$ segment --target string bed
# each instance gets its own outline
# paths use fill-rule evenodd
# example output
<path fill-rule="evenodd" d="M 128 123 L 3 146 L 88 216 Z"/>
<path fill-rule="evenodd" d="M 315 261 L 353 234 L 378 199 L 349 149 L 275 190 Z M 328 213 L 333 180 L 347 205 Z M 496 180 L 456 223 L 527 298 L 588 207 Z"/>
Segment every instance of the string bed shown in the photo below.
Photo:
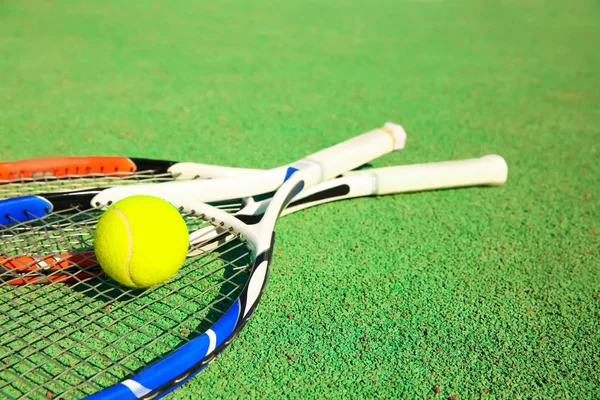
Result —
<path fill-rule="evenodd" d="M 0 199 L 43 193 L 69 191 L 93 188 L 101 188 L 143 183 L 157 183 L 173 181 L 176 177 L 170 173 L 156 173 L 150 170 L 132 173 L 92 174 L 83 176 L 79 175 L 74 175 L 55 177 L 51 175 L 43 175 L 32 178 L 18 178 L 14 180 L 6 181 L 0 180 Z"/>
<path fill-rule="evenodd" d="M 0 226 L 0 264 L 5 265 L 0 271 L 0 395 L 11 398 L 80 398 L 127 379 L 142 368 L 203 333 L 227 310 L 239 295 L 248 278 L 252 262 L 249 246 L 240 235 L 222 231 L 217 238 L 211 238 L 210 251 L 203 251 L 203 242 L 190 247 L 189 257 L 175 278 L 162 285 L 144 290 L 126 288 L 104 276 L 95 262 L 92 250 L 93 231 L 101 212 L 72 209 L 20 224 Z M 190 232 L 212 226 L 197 215 L 183 215 Z"/>

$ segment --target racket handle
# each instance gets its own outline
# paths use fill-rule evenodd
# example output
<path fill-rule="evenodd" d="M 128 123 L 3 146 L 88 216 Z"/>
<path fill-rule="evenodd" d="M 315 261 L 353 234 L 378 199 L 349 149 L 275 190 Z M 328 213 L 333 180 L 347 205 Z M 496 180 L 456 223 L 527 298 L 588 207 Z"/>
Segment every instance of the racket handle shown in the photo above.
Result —
<path fill-rule="evenodd" d="M 305 166 L 306 162 L 321 165 L 321 177 L 316 177 L 315 181 L 307 182 L 309 186 L 334 178 L 345 172 L 349 171 L 393 151 L 404 148 L 406 141 L 406 134 L 403 128 L 397 124 L 387 122 L 384 126 L 348 140 L 313 154 L 298 162 L 291 165 L 291 166 L 302 170 Z"/>
<path fill-rule="evenodd" d="M 389 194 L 431 190 L 460 187 L 490 185 L 503 185 L 507 179 L 508 168 L 504 159 L 498 155 L 487 155 L 480 158 L 462 160 L 379 168 L 374 173 L 376 180 L 376 188 L 372 194 Z M 343 175 L 347 177 L 363 173 L 362 171 L 355 171 Z"/>
<path fill-rule="evenodd" d="M 282 215 L 290 214 L 310 207 L 329 202 L 366 196 L 413 192 L 449 188 L 488 185 L 500 185 L 506 182 L 507 176 L 507 165 L 503 158 L 497 155 L 487 155 L 480 158 L 464 160 L 398 166 L 347 172 L 341 177 L 320 184 L 304 192 L 293 201 L 284 211 Z M 266 206 L 260 203 L 249 205 L 253 209 L 258 209 Z"/>
<path fill-rule="evenodd" d="M 300 170 L 307 168 L 311 168 L 317 172 L 309 179 L 308 186 L 334 178 L 340 174 L 358 167 L 390 152 L 404 148 L 406 140 L 406 133 L 400 125 L 388 122 L 384 126 L 330 147 L 308 156 L 303 159 L 278 169 L 277 174 L 285 176 L 289 167 Z M 264 171 L 259 170 L 216 166 L 194 163 L 178 163 L 169 168 L 170 172 L 180 177 L 189 179 L 197 177 L 210 178 L 231 178 L 254 175 Z M 319 170 L 315 170 L 315 164 L 319 166 Z"/>

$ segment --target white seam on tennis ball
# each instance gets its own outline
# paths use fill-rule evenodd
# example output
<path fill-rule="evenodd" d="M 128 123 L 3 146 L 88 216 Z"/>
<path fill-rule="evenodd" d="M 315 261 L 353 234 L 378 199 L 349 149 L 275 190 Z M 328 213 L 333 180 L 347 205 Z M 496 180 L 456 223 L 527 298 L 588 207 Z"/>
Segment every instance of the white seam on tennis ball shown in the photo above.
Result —
<path fill-rule="evenodd" d="M 112 209 L 119 215 L 123 221 L 125 225 L 128 236 L 128 251 L 127 258 L 125 266 L 125 272 L 130 281 L 136 284 L 131 275 L 130 276 L 129 264 L 131 259 L 132 251 L 132 236 L 130 226 L 126 217 L 123 212 L 117 209 Z"/>

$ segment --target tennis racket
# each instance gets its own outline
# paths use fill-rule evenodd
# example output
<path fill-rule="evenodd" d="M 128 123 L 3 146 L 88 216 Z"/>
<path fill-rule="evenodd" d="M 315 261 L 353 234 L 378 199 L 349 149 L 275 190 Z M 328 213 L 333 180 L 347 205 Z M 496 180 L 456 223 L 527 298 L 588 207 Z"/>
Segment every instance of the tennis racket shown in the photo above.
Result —
<path fill-rule="evenodd" d="M 226 167 L 195 163 L 187 163 L 162 160 L 113 156 L 90 156 L 86 157 L 47 157 L 5 162 L 0 163 L 0 199 L 41 193 L 80 190 L 86 188 L 102 188 L 119 185 L 168 182 L 178 179 L 194 179 L 223 178 L 246 175 L 260 172 L 260 170 Z"/>
<path fill-rule="evenodd" d="M 61 271 L 52 271 L 53 263 L 38 256 L 31 264 L 33 276 L 44 270 L 48 275 L 70 273 L 71 282 L 29 283 L 17 286 L 7 283 L 15 277 L 15 271 L 3 271 L 0 276 L 0 355 L 0 392 L 9 397 L 45 397 L 77 398 L 90 395 L 94 398 L 159 398 L 183 383 L 202 369 L 229 344 L 251 315 L 264 288 L 272 249 L 272 231 L 277 215 L 304 184 L 301 171 L 291 176 L 271 200 L 249 203 L 235 216 L 193 200 L 178 201 L 194 240 L 187 261 L 174 279 L 162 285 L 143 291 L 126 288 L 92 273 L 81 277 L 81 271 L 86 271 L 85 260 L 75 262 L 65 255 L 61 261 L 72 266 Z M 296 211 L 322 202 L 362 195 L 443 188 L 467 185 L 500 184 L 506 180 L 506 165 L 500 156 L 487 156 L 480 159 L 384 168 L 376 170 L 354 172 L 330 182 L 320 191 L 316 188 L 305 192 L 285 212 Z M 100 213 L 94 210 L 74 216 L 55 215 L 1 228 L 2 254 L 19 256 L 24 251 L 38 255 L 68 251 L 74 255 L 91 250 L 93 226 Z"/>
<path fill-rule="evenodd" d="M 373 131 L 318 153 L 292 167 L 264 173 L 261 178 L 273 179 L 258 188 L 229 189 L 226 193 L 264 193 L 267 187 L 279 187 L 259 221 L 250 225 L 224 211 L 171 191 L 168 182 L 157 186 L 166 189 L 161 195 L 180 209 L 191 233 L 205 230 L 209 224 L 224 230 L 234 238 L 211 252 L 191 247 L 197 254 L 190 256 L 174 280 L 148 290 L 131 290 L 96 276 L 74 276 L 71 282 L 36 281 L 13 285 L 15 268 L 2 272 L 3 283 L 0 287 L 0 339 L 3 349 L 0 389 L 10 397 L 80 397 L 129 399 L 161 397 L 197 373 L 228 345 L 241 329 L 253 312 L 265 285 L 272 251 L 273 229 L 280 212 L 302 190 L 358 166 L 397 145 L 393 129 Z M 92 250 L 93 231 L 102 210 L 85 204 L 61 210 L 42 198 L 30 196 L 25 198 L 5 200 L 16 218 L 7 217 L 0 229 L 4 261 L 30 255 L 35 272 L 54 269 L 53 256 L 86 269 L 88 260 L 77 258 Z M 208 189 L 227 188 L 227 179 Z M 249 178 L 248 183 L 259 182 Z"/>
<path fill-rule="evenodd" d="M 160 183 L 178 180 L 188 180 L 237 177 L 265 172 L 260 170 L 219 166 L 205 164 L 129 157 L 107 156 L 90 156 L 86 157 L 45 157 L 6 162 L 0 162 L 0 199 L 43 193 L 59 192 L 144 183 Z M 385 128 L 390 130 L 393 139 L 397 141 L 394 151 L 403 147 L 405 140 L 402 128 L 394 124 L 387 124 Z"/>
<path fill-rule="evenodd" d="M 286 215 L 309 207 L 328 202 L 359 197 L 460 187 L 504 184 L 507 178 L 507 167 L 503 157 L 496 155 L 489 155 L 474 159 L 399 166 L 347 172 L 342 177 L 321 183 L 297 196 L 281 214 Z M 68 269 L 77 266 L 75 270 L 77 279 L 102 274 L 92 251 L 74 254 L 52 255 L 36 261 L 34 257 L 28 255 L 13 257 L 0 257 L 0 264 L 8 273 L 2 279 L 10 284 L 22 284 L 52 281 L 68 281 L 74 278 L 73 273 Z M 271 199 L 256 201 L 251 197 L 232 201 L 219 202 L 212 205 L 233 214 L 238 218 L 249 224 L 259 222 Z M 86 192 L 82 193 L 72 192 L 52 195 L 48 200 L 53 203 L 55 212 L 69 212 L 75 203 L 84 210 L 94 193 Z M 190 235 L 190 242 L 196 246 L 202 245 L 202 251 L 212 250 L 231 238 L 222 229 L 210 227 L 202 231 Z M 0 201 L 0 214 L 10 214 L 14 207 L 10 204 L 18 201 L 27 202 L 27 198 Z M 189 255 L 198 255 L 200 250 L 192 250 Z M 45 268 L 40 268 L 41 260 Z"/>

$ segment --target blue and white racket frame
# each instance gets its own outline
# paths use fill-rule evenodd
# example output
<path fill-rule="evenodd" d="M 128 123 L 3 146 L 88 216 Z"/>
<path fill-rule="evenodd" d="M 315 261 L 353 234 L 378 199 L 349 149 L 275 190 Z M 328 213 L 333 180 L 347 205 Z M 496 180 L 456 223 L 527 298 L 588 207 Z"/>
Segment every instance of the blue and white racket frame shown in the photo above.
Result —
<path fill-rule="evenodd" d="M 219 222 L 213 221 L 215 225 L 222 227 L 239 226 L 244 229 L 239 220 L 251 225 L 260 214 L 267 210 L 260 222 L 268 231 L 257 235 L 253 228 L 241 233 L 257 244 L 253 248 L 254 253 L 250 277 L 238 298 L 213 326 L 201 335 L 182 345 L 171 353 L 146 367 L 135 376 L 91 396 L 92 399 L 105 398 L 133 399 L 140 398 L 159 398 L 169 393 L 197 374 L 227 347 L 251 317 L 267 283 L 273 248 L 275 221 L 280 214 L 286 214 L 324 202 L 368 195 L 396 193 L 476 185 L 500 185 L 506 181 L 507 169 L 505 161 L 498 155 L 490 155 L 476 159 L 400 166 L 349 172 L 338 178 L 322 183 L 299 194 L 304 185 L 302 175 L 305 171 L 291 175 L 292 169 L 285 174 L 290 179 L 283 185 L 274 198 L 249 204 L 245 214 L 234 216 L 196 201 L 184 201 L 174 197 L 172 202 L 181 206 L 186 212 L 201 213 L 203 208 L 209 207 L 209 216 L 218 216 Z M 49 195 L 47 200 L 41 196 L 9 200 L 13 214 L 11 221 L 18 215 L 25 219 L 29 219 L 40 213 L 45 214 L 53 207 L 64 208 L 74 204 L 87 205 L 94 204 L 97 195 L 102 189 L 87 192 Z M 6 200 L 2 200 L 0 208 L 4 213 L 8 210 Z M 168 200 L 170 196 L 160 196 Z"/>
<path fill-rule="evenodd" d="M 168 355 L 153 363 L 134 376 L 120 383 L 89 396 L 88 399 L 158 399 L 169 393 L 197 374 L 227 347 L 240 332 L 253 314 L 267 284 L 272 257 L 275 234 L 274 229 L 277 219 L 285 208 L 305 187 L 304 177 L 308 175 L 295 170 L 288 173 L 288 178 L 270 201 L 269 205 L 260 222 L 250 226 L 243 223 L 240 218 L 206 204 L 193 200 L 179 200 L 175 202 L 182 212 L 198 215 L 202 219 L 211 216 L 207 220 L 217 227 L 240 233 L 248 242 L 252 251 L 252 265 L 248 278 L 239 296 L 228 310 L 207 330 L 201 335 L 180 346 Z M 170 196 L 164 193 L 163 198 L 169 200 Z"/>

